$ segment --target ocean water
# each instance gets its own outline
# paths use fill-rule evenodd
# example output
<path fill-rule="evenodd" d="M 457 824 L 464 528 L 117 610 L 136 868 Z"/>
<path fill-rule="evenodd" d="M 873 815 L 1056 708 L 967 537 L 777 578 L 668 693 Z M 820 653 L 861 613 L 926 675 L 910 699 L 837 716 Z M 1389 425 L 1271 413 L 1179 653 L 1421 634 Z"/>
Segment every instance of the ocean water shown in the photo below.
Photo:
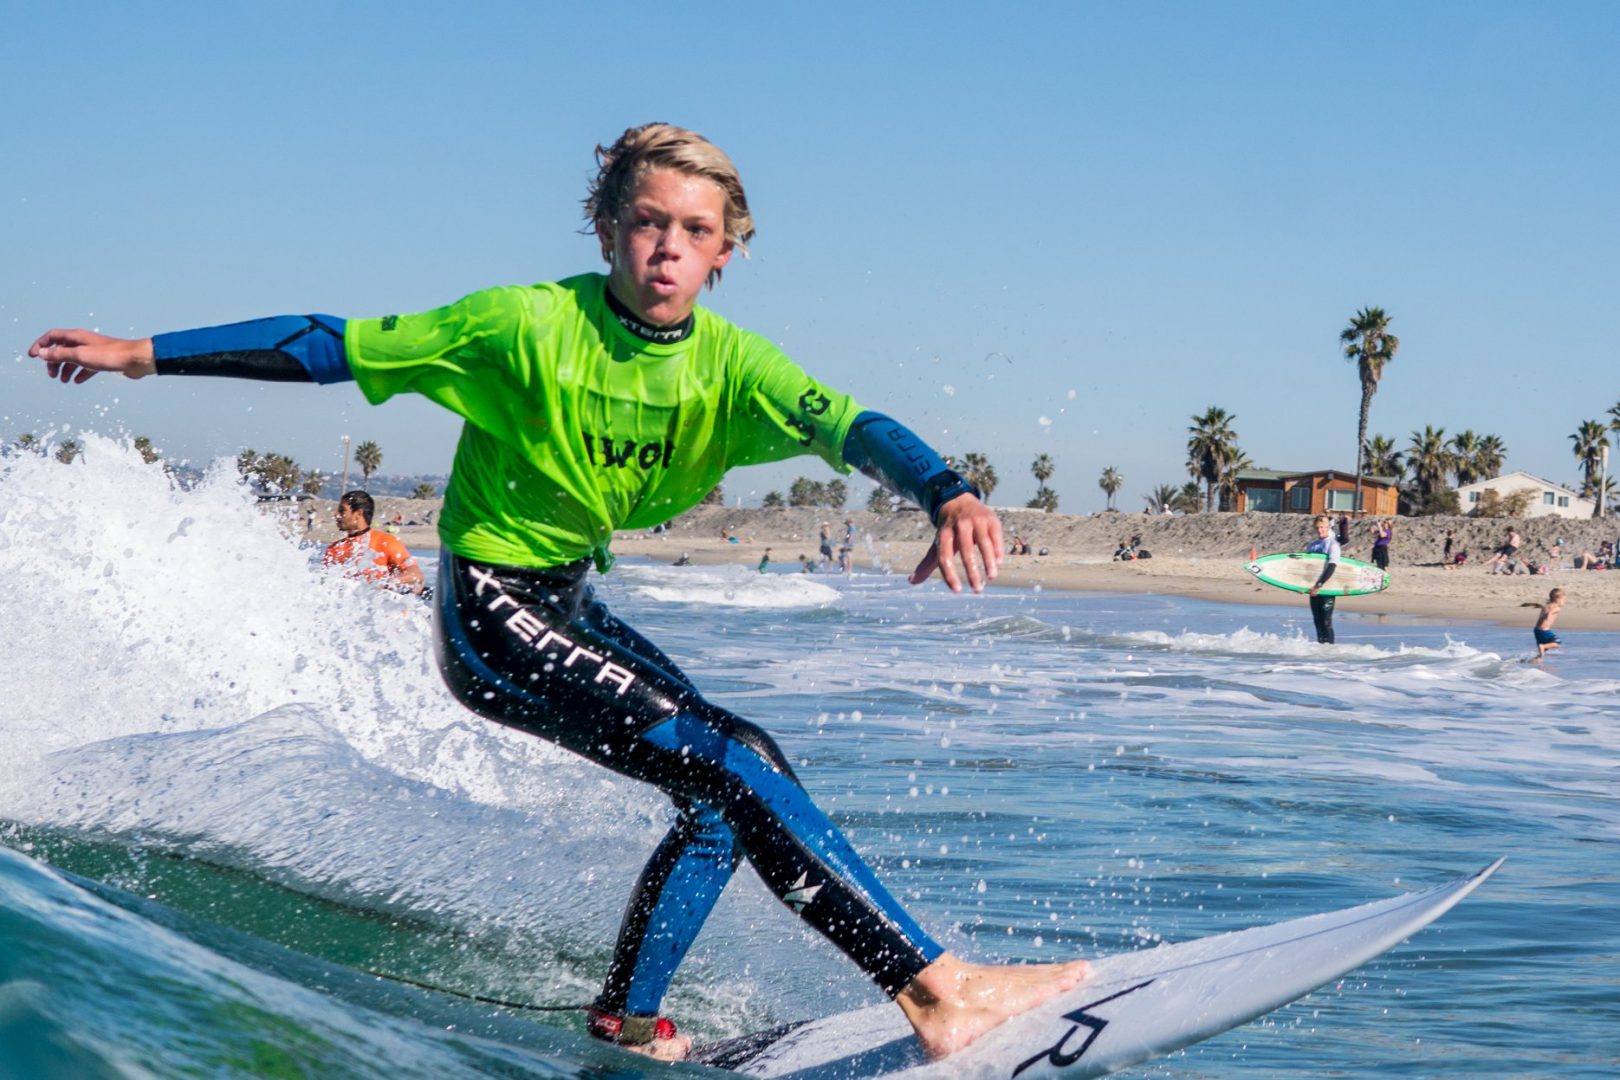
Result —
<path fill-rule="evenodd" d="M 1620 634 L 1568 632 L 1565 652 L 1532 666 L 1529 629 L 1364 620 L 1342 603 L 1337 648 L 1313 644 L 1306 610 L 1006 589 L 968 598 L 872 572 L 842 577 L 625 561 L 598 585 L 607 602 L 676 657 L 713 698 L 774 732 L 814 793 L 932 932 L 971 959 L 1040 960 L 1140 948 L 1367 901 L 1446 880 L 1505 855 L 1508 864 L 1471 899 L 1393 952 L 1282 1011 L 1124 1075 L 1163 1077 L 1610 1077 L 1620 1074 Z M 70 467 L 31 457 L 0 460 L 0 691 L 6 752 L 0 755 L 0 1076 L 664 1076 L 583 1037 L 576 1014 L 490 1010 L 366 974 L 375 971 L 520 1003 L 566 1007 L 589 999 L 603 973 L 628 887 L 669 820 L 662 796 L 461 711 L 438 685 L 424 605 L 330 576 L 243 495 L 227 462 L 189 493 L 115 443 L 89 436 L 85 461 Z M 743 869 L 681 973 L 666 1010 L 702 1039 L 875 1001 L 854 967 L 797 924 Z"/>

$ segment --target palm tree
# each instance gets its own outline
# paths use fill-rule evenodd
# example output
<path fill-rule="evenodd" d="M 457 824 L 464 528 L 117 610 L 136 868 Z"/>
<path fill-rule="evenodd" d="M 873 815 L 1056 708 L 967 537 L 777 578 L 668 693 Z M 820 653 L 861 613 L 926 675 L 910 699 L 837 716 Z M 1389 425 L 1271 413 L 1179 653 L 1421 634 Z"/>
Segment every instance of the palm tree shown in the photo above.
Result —
<path fill-rule="evenodd" d="M 1396 448 L 1392 439 L 1376 434 L 1369 441 L 1364 451 L 1364 459 L 1368 473 L 1377 477 L 1393 479 L 1399 484 L 1403 480 L 1406 466 L 1402 455 Z"/>
<path fill-rule="evenodd" d="M 1231 426 L 1237 417 L 1218 407 L 1212 406 L 1201 416 L 1194 415 L 1187 445 L 1189 475 L 1204 481 L 1207 486 L 1205 501 L 1205 511 L 1214 509 L 1216 487 L 1220 482 L 1228 460 L 1235 456 L 1237 435 Z"/>
<path fill-rule="evenodd" d="M 1170 484 L 1160 484 L 1144 497 L 1147 509 L 1154 514 L 1162 513 L 1167 509 L 1172 508 L 1177 496 L 1177 490 Z"/>
<path fill-rule="evenodd" d="M 789 487 L 788 500 L 788 505 L 792 507 L 813 507 L 819 505 L 823 496 L 822 484 L 802 476 L 794 479 Z"/>
<path fill-rule="evenodd" d="M 983 453 L 973 452 L 964 455 L 961 461 L 962 476 L 980 490 L 982 500 L 987 503 L 990 495 L 997 484 L 997 476 L 994 468 Z"/>
<path fill-rule="evenodd" d="M 1118 491 L 1123 485 L 1124 477 L 1114 466 L 1108 466 L 1103 472 L 1098 482 L 1100 487 L 1105 493 L 1107 500 L 1106 507 L 1110 510 L 1114 510 L 1114 498 Z"/>
<path fill-rule="evenodd" d="M 1620 401 L 1607 411 L 1610 417 L 1609 426 L 1611 430 L 1620 431 Z"/>
<path fill-rule="evenodd" d="M 1038 489 L 1034 496 L 1025 506 L 1032 508 L 1042 509 L 1050 513 L 1057 511 L 1058 501 L 1056 493 L 1046 486 L 1046 481 L 1055 472 L 1055 467 L 1049 455 L 1042 453 L 1035 458 L 1030 468 L 1038 483 Z"/>
<path fill-rule="evenodd" d="M 1421 508 L 1426 507 L 1445 487 L 1446 474 L 1453 470 L 1453 454 L 1446 442 L 1444 429 L 1426 426 L 1423 432 L 1413 431 L 1407 457 Z"/>
<path fill-rule="evenodd" d="M 1479 441 L 1475 454 L 1476 478 L 1492 478 L 1499 476 L 1504 465 L 1507 451 L 1505 445 L 1500 437 L 1493 434 L 1483 436 Z"/>
<path fill-rule="evenodd" d="M 1170 502 L 1171 509 L 1186 514 L 1196 514 L 1201 510 L 1202 500 L 1198 485 L 1195 481 L 1189 481 L 1176 491 Z"/>
<path fill-rule="evenodd" d="M 1217 485 L 1218 493 L 1217 508 L 1234 508 L 1237 489 L 1237 473 L 1253 467 L 1253 463 L 1246 453 L 1234 446 L 1231 459 L 1225 462 Z"/>
<path fill-rule="evenodd" d="M 369 490 L 369 477 L 379 469 L 383 459 L 383 455 L 378 444 L 369 440 L 359 444 L 356 448 L 354 458 L 362 473 L 362 488 Z"/>
<path fill-rule="evenodd" d="M 57 461 L 64 464 L 70 464 L 82 455 L 82 448 L 76 440 L 68 439 L 59 444 L 54 456 Z"/>
<path fill-rule="evenodd" d="M 1603 463 L 1609 444 L 1607 436 L 1610 427 L 1601 421 L 1589 420 L 1581 423 L 1576 432 L 1571 435 L 1574 455 L 1581 465 L 1587 490 L 1596 491 L 1598 496 L 1593 516 L 1601 516 L 1606 493 L 1600 489 L 1599 477 L 1603 472 Z"/>
<path fill-rule="evenodd" d="M 761 504 L 763 508 L 782 508 L 786 506 L 785 500 L 781 492 L 775 490 L 766 493 L 762 500 Z"/>
<path fill-rule="evenodd" d="M 28 452 L 42 452 L 38 438 L 32 433 L 22 433 L 16 439 L 14 445 L 19 451 Z"/>
<path fill-rule="evenodd" d="M 868 498 L 867 509 L 873 513 L 886 514 L 893 512 L 896 504 L 893 494 L 884 488 L 879 486 L 874 488 Z"/>
<path fill-rule="evenodd" d="M 1480 478 L 1477 466 L 1477 458 L 1479 439 L 1471 430 L 1465 430 L 1452 438 L 1449 445 L 1453 453 L 1453 467 L 1456 477 L 1456 483 L 1459 488 Z"/>
<path fill-rule="evenodd" d="M 1378 307 L 1364 307 L 1356 312 L 1340 336 L 1346 359 L 1356 362 L 1361 389 L 1357 442 L 1358 451 L 1354 507 L 1360 510 L 1363 467 L 1360 451 L 1365 446 L 1370 404 L 1385 367 L 1393 358 L 1399 346 L 1399 338 L 1387 332 L 1391 317 Z"/>
<path fill-rule="evenodd" d="M 430 500 L 438 497 L 438 490 L 434 484 L 425 481 L 418 483 L 412 494 L 412 498 L 419 500 Z"/>
<path fill-rule="evenodd" d="M 284 493 L 296 491 L 302 476 L 302 469 L 290 456 L 278 453 L 270 453 L 260 459 L 256 471 L 259 481 L 273 492 Z"/>
<path fill-rule="evenodd" d="M 141 434 L 133 439 L 132 446 L 140 455 L 144 463 L 152 464 L 160 460 L 160 455 L 155 449 L 150 438 Z"/>

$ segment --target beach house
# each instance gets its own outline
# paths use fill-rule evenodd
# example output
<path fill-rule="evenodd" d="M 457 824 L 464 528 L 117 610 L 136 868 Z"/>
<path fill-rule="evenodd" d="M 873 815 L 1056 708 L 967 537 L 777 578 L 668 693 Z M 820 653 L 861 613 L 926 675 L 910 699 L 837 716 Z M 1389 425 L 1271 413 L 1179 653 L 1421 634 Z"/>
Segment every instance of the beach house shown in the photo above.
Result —
<path fill-rule="evenodd" d="M 1391 478 L 1365 476 L 1361 478 L 1361 507 L 1355 507 L 1356 477 L 1352 474 L 1331 470 L 1292 472 L 1258 469 L 1247 469 L 1238 471 L 1235 478 L 1236 500 L 1233 510 L 1240 511 L 1310 514 L 1364 513 L 1379 517 L 1394 516 L 1397 512 L 1399 494 L 1396 481 Z"/>
<path fill-rule="evenodd" d="M 1480 517 L 1482 503 L 1488 506 L 1492 501 L 1505 500 L 1520 492 L 1527 492 L 1530 498 L 1523 512 L 1526 517 L 1557 516 L 1567 518 L 1592 518 L 1596 503 L 1563 486 L 1522 471 L 1513 472 L 1461 486 L 1457 490 L 1461 514 Z"/>

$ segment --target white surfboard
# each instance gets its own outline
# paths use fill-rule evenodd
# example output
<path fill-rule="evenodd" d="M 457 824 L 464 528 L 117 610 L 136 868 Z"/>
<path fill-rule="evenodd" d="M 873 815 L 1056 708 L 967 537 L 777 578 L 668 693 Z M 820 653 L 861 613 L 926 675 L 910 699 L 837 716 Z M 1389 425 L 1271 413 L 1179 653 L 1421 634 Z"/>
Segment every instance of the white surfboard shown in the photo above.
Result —
<path fill-rule="evenodd" d="M 1262 556 L 1246 565 L 1246 569 L 1263 583 L 1296 593 L 1307 593 L 1321 574 L 1326 556 L 1319 553 L 1292 552 Z M 1320 591 L 1321 595 L 1330 596 L 1362 595 L 1379 592 L 1389 587 L 1389 574 L 1375 565 L 1346 557 L 1341 557 L 1334 575 Z"/>
<path fill-rule="evenodd" d="M 941 1063 L 925 1061 L 898 1007 L 885 1004 L 698 1047 L 691 1060 L 750 1076 L 824 1080 L 898 1076 L 1037 1080 L 1051 1076 L 1071 1080 L 1102 1075 L 1176 1050 L 1246 1022 L 1302 996 L 1388 950 L 1450 909 L 1501 866 L 1500 859 L 1478 872 L 1443 885 L 1347 909 L 1094 960 L 1090 977 L 1080 987 L 1002 1026 Z"/>

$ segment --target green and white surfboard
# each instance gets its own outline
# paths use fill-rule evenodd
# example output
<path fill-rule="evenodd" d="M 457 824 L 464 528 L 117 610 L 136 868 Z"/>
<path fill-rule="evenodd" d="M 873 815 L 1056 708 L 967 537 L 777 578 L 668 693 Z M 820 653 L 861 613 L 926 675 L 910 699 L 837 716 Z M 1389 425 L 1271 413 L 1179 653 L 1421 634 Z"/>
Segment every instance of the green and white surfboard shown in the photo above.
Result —
<path fill-rule="evenodd" d="M 1295 552 L 1266 555 L 1248 563 L 1246 569 L 1263 583 L 1292 592 L 1306 593 L 1320 576 L 1326 559 L 1324 554 Z M 1388 573 L 1372 564 L 1341 556 L 1335 574 L 1320 591 L 1320 595 L 1333 596 L 1362 595 L 1383 591 L 1391 584 Z"/>

